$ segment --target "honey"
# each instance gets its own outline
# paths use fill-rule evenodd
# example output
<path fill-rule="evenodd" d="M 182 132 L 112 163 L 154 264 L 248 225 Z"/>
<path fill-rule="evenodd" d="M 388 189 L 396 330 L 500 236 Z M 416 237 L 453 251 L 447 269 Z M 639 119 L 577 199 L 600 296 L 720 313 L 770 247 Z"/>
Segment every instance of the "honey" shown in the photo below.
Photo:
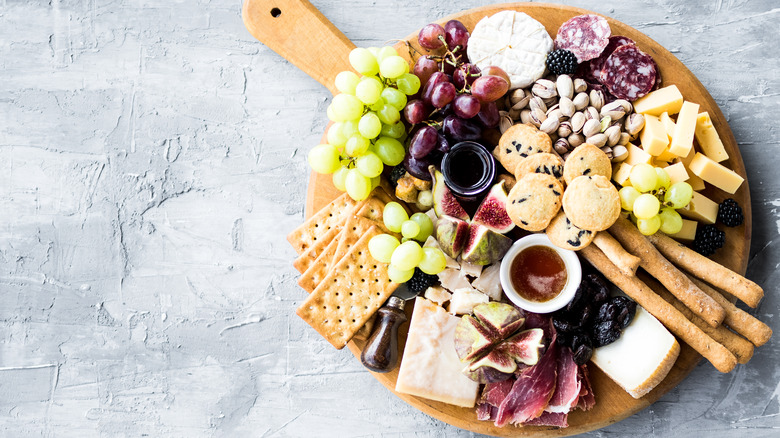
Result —
<path fill-rule="evenodd" d="M 567 283 L 567 272 L 564 262 L 555 250 L 546 246 L 536 245 L 524 249 L 515 257 L 511 264 L 510 275 L 512 283 L 518 294 L 527 300 L 541 303 L 549 301 L 559 295 Z"/>

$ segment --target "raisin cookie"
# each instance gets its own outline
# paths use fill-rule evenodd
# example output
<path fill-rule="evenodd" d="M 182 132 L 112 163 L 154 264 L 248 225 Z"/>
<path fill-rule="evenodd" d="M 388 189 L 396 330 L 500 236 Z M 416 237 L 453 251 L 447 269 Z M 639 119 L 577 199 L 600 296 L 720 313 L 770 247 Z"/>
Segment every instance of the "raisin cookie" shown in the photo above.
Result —
<path fill-rule="evenodd" d="M 567 187 L 563 197 L 563 210 L 572 223 L 579 228 L 594 231 L 602 231 L 607 229 L 617 220 L 621 211 L 620 198 L 617 190 L 607 178 L 601 175 L 593 176 L 580 176 L 574 179 Z"/>
<path fill-rule="evenodd" d="M 514 175 L 516 166 L 524 159 L 531 155 L 539 153 L 550 153 L 552 150 L 552 143 L 550 138 L 547 134 L 533 126 L 524 124 L 516 124 L 503 133 L 499 141 L 498 146 L 494 149 L 493 154 L 505 168 L 505 169 Z"/>
<path fill-rule="evenodd" d="M 563 211 L 560 211 L 547 228 L 546 233 L 552 243 L 561 248 L 576 251 L 588 246 L 593 240 L 596 234 L 595 232 L 578 228 L 568 219 Z"/>
<path fill-rule="evenodd" d="M 544 174 L 530 173 L 519 179 L 508 195 L 506 209 L 508 215 L 517 226 L 525 230 L 534 232 L 544 230 L 560 209 L 563 190 L 563 186 L 555 177 Z"/>
<path fill-rule="evenodd" d="M 597 147 L 591 144 L 586 143 L 575 148 L 567 158 L 565 162 L 563 174 L 564 179 L 567 185 L 571 183 L 575 178 L 581 176 L 588 176 L 601 175 L 605 177 L 609 180 L 612 175 L 611 161 L 605 153 Z"/>
<path fill-rule="evenodd" d="M 563 185 L 564 181 L 563 175 L 564 167 L 564 162 L 558 155 L 550 153 L 538 153 L 530 156 L 520 162 L 515 169 L 515 177 L 520 180 L 525 174 L 532 173 L 537 173 L 550 175 L 556 177 Z"/>

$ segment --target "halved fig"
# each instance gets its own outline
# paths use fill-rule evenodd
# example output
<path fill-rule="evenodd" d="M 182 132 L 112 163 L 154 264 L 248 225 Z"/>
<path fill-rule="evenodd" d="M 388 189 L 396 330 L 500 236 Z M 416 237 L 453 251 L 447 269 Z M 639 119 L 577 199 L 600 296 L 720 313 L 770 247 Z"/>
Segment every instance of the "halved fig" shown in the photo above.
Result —
<path fill-rule="evenodd" d="M 454 337 L 454 343 L 456 352 L 461 361 L 469 361 L 484 354 L 494 347 L 494 342 L 495 338 L 489 330 L 476 319 L 469 315 L 464 315 L 456 327 Z"/>
<path fill-rule="evenodd" d="M 470 219 L 469 215 L 457 200 L 446 185 L 443 176 L 440 171 L 436 170 L 434 166 L 430 166 L 429 168 L 433 182 L 433 186 L 434 210 L 438 217 L 449 216 L 468 222 Z"/>
<path fill-rule="evenodd" d="M 516 226 L 506 212 L 507 196 L 503 179 L 493 186 L 488 194 L 483 200 L 475 213 L 471 223 L 482 225 L 500 234 L 506 234 Z"/>
<path fill-rule="evenodd" d="M 457 218 L 445 215 L 438 218 L 436 226 L 436 239 L 440 247 L 444 253 L 454 259 L 461 253 L 469 237 L 469 226 L 467 222 Z"/>
<path fill-rule="evenodd" d="M 511 246 L 513 242 L 510 238 L 494 231 L 483 225 L 476 224 L 472 224 L 469 230 L 469 237 L 468 241 L 463 249 L 462 258 L 463 261 L 480 265 L 486 265 L 498 262 L 504 256 Z"/>
<path fill-rule="evenodd" d="M 497 302 L 492 302 L 476 306 L 473 311 L 474 315 L 496 339 L 505 339 L 522 327 L 525 321 L 520 311 L 516 308 L 512 306 Z"/>

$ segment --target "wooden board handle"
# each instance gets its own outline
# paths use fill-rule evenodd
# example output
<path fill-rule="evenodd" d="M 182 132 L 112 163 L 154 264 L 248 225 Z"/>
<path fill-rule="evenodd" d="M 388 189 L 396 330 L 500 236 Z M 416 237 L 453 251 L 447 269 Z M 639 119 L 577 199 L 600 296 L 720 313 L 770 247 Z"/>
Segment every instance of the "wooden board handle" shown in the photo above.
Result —
<path fill-rule="evenodd" d="M 338 93 L 334 84 L 335 77 L 339 72 L 349 68 L 348 54 L 356 46 L 312 5 L 307 0 L 245 0 L 242 13 L 244 23 L 249 32 L 257 39 L 330 90 L 334 94 Z"/>

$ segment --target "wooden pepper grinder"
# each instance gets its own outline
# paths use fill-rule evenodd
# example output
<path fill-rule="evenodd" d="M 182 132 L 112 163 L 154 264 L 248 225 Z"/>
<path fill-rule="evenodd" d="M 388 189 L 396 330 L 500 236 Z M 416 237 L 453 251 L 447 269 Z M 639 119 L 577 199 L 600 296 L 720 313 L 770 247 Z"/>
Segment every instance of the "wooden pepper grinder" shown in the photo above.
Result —
<path fill-rule="evenodd" d="M 397 334 L 399 326 L 408 319 L 404 311 L 405 300 L 395 296 L 391 296 L 385 306 L 384 306 L 377 311 L 378 315 L 376 322 L 378 325 L 368 340 L 366 345 L 361 355 L 361 361 L 364 366 L 373 372 L 384 373 L 391 371 L 396 366 L 398 359 L 398 338 Z"/>

